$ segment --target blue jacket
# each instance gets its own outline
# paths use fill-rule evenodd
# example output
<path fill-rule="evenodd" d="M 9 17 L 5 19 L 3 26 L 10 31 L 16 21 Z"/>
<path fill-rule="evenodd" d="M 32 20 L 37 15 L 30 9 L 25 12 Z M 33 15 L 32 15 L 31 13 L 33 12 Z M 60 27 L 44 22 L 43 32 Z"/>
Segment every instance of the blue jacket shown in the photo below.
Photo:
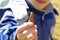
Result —
<path fill-rule="evenodd" d="M 29 10 L 34 13 L 34 24 L 37 25 L 37 31 L 38 35 L 37 33 L 38 37 L 38 40 L 52 40 L 51 31 L 52 31 L 52 27 L 54 27 L 55 21 L 55 15 L 53 14 L 58 13 L 57 12 L 51 3 L 48 3 L 50 4 L 43 9 L 44 10 L 39 10 L 35 9 L 31 3 L 27 0 L 25 0 L 28 6 L 29 6 Z M 59 14 L 57 14 L 57 15 L 58 15 Z"/>

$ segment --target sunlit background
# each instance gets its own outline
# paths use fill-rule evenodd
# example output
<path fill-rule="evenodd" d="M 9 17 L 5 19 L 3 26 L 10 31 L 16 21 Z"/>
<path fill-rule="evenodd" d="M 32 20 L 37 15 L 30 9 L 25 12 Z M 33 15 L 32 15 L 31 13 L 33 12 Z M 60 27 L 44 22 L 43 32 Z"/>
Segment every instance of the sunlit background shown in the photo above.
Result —
<path fill-rule="evenodd" d="M 52 0 L 53 5 L 56 6 L 57 9 L 59 13 L 59 16 L 56 16 L 56 24 L 53 32 L 52 35 L 54 39 L 55 40 L 60 40 L 60 0 Z"/>

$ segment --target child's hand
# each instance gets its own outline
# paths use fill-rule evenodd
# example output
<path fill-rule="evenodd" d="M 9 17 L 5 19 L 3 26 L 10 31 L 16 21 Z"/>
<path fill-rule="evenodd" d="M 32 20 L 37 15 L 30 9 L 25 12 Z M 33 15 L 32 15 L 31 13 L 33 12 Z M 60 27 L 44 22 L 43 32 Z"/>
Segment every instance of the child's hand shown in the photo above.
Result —
<path fill-rule="evenodd" d="M 37 40 L 37 27 L 38 26 L 34 25 L 34 16 L 33 12 L 31 12 L 30 17 L 28 21 L 29 22 L 27 22 L 23 24 L 17 28 L 16 33 L 15 40 Z"/>
<path fill-rule="evenodd" d="M 17 28 L 16 33 L 15 40 L 37 40 L 37 29 L 36 25 L 35 25 L 31 22 L 27 22 L 25 23 L 19 27 Z"/>

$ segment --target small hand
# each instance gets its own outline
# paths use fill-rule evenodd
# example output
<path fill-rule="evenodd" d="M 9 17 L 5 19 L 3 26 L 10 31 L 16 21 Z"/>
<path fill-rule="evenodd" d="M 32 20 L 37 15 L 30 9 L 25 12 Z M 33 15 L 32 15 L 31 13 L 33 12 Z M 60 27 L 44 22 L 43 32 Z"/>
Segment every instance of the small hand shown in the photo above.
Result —
<path fill-rule="evenodd" d="M 21 25 L 21 26 L 17 28 L 16 33 L 15 40 L 37 40 L 37 29 L 36 25 L 35 25 L 31 22 L 27 22 Z"/>

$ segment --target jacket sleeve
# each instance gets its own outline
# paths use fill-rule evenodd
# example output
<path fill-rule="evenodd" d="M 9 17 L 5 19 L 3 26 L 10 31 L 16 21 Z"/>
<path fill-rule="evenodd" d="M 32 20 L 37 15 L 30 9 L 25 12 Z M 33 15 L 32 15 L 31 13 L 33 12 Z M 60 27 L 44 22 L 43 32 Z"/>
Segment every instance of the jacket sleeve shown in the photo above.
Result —
<path fill-rule="evenodd" d="M 18 23 L 14 20 L 14 16 L 13 13 L 11 11 L 6 11 L 4 14 L 0 22 L 0 40 L 8 40 L 8 39 L 11 39 L 11 35 L 14 35 L 14 32 L 15 32 L 16 28 L 18 27 Z M 14 38 L 12 38 L 13 40 Z M 13 37 L 15 37 L 13 36 Z"/>

